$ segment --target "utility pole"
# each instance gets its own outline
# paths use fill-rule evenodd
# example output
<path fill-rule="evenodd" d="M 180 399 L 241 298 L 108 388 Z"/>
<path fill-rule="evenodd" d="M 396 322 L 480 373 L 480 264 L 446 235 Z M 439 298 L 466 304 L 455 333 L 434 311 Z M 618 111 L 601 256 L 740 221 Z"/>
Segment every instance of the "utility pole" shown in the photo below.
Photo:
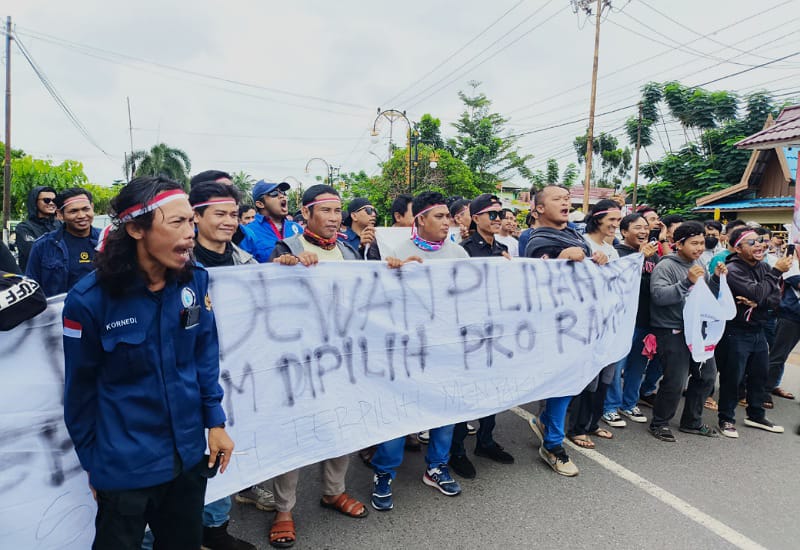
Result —
<path fill-rule="evenodd" d="M 643 110 L 643 108 L 641 101 L 638 105 L 638 115 L 637 138 L 635 157 L 635 170 L 633 188 L 632 209 L 635 213 L 637 206 L 638 181 L 639 175 L 639 166 L 641 142 L 641 133 Z"/>
<path fill-rule="evenodd" d="M 583 211 L 587 214 L 589 205 L 589 189 L 591 181 L 592 162 L 593 154 L 593 144 L 594 120 L 596 101 L 597 79 L 599 55 L 599 48 L 600 30 L 602 10 L 604 0 L 597 0 L 595 11 L 595 37 L 593 67 L 590 106 L 588 131 L 587 135 L 586 166 L 586 171 L 584 183 Z M 580 7 L 588 13 L 591 13 L 590 0 L 579 0 L 578 2 L 572 0 L 576 10 Z"/>
<path fill-rule="evenodd" d="M 130 152 L 130 179 L 133 179 L 135 171 L 135 167 L 133 159 L 133 155 L 134 151 L 133 147 L 132 126 L 130 98 L 126 96 L 128 113 L 129 123 Z"/>
<path fill-rule="evenodd" d="M 8 15 L 6 23 L 6 57 L 5 61 L 6 69 L 5 115 L 5 144 L 4 167 L 3 218 L 3 225 L 2 236 L 5 237 L 5 231 L 9 229 L 10 216 L 11 174 L 11 39 L 11 17 Z"/>

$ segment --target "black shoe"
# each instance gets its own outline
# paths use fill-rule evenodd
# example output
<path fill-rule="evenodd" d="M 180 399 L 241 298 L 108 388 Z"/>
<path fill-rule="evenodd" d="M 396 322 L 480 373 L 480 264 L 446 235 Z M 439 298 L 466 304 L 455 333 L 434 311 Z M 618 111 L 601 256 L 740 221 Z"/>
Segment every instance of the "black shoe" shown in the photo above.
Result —
<path fill-rule="evenodd" d="M 451 470 L 463 478 L 468 479 L 474 479 L 476 476 L 476 469 L 466 455 L 461 456 L 451 456 L 448 464 Z"/>
<path fill-rule="evenodd" d="M 639 400 L 639 404 L 652 408 L 653 408 L 656 400 L 656 393 L 648 395 L 640 395 Z"/>
<path fill-rule="evenodd" d="M 653 436 L 662 441 L 669 442 L 677 442 L 675 437 L 668 426 L 650 426 L 649 431 Z"/>
<path fill-rule="evenodd" d="M 502 464 L 510 464 L 514 463 L 514 458 L 499 445 L 487 448 L 476 444 L 475 455 L 478 456 L 488 458 Z"/>
<path fill-rule="evenodd" d="M 691 428 L 679 427 L 679 431 L 690 434 L 698 435 L 715 438 L 720 436 L 715 429 L 703 423 L 700 427 L 696 428 Z"/>
<path fill-rule="evenodd" d="M 203 548 L 210 550 L 256 550 L 255 546 L 245 541 L 239 539 L 231 535 L 227 532 L 228 522 L 218 527 L 203 527 L 203 540 L 202 544 Z"/>

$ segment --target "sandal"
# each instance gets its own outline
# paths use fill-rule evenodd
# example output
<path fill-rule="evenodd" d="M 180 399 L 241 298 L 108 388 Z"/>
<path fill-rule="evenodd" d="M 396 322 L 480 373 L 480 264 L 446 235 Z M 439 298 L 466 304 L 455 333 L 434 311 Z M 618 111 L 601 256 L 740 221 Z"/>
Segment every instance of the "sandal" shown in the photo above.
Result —
<path fill-rule="evenodd" d="M 270 545 L 277 548 L 288 548 L 293 546 L 296 541 L 296 535 L 295 526 L 293 520 L 286 520 L 282 521 L 275 521 L 270 528 L 268 536 Z"/>
<path fill-rule="evenodd" d="M 712 397 L 708 397 L 705 401 L 704 405 L 704 409 L 705 408 L 709 410 L 716 411 L 718 410 L 718 404 Z"/>
<path fill-rule="evenodd" d="M 340 494 L 334 502 L 327 502 L 323 499 L 320 500 L 320 506 L 335 510 L 349 517 L 356 518 L 365 518 L 368 514 L 368 510 L 363 503 L 351 497 L 345 493 Z"/>
<path fill-rule="evenodd" d="M 587 449 L 595 449 L 595 443 L 586 435 L 576 435 L 574 436 L 568 436 L 568 439 L 573 442 L 576 446 Z"/>
<path fill-rule="evenodd" d="M 778 386 L 771 391 L 772 395 L 791 400 L 795 400 L 795 395 L 790 392 L 783 389 Z"/>
<path fill-rule="evenodd" d="M 613 439 L 614 436 L 612 432 L 609 431 L 602 428 L 598 428 L 598 429 L 592 432 L 590 434 L 603 439 Z"/>

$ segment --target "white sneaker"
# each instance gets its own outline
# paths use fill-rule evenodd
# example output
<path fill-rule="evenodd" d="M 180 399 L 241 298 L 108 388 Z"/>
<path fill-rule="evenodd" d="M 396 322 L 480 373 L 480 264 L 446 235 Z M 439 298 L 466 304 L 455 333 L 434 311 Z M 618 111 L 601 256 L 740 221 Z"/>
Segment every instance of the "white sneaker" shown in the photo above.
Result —
<path fill-rule="evenodd" d="M 627 425 L 626 421 L 622 418 L 618 412 L 610 412 L 606 413 L 601 417 L 603 421 L 611 427 L 622 428 L 626 427 Z"/>
<path fill-rule="evenodd" d="M 774 424 L 769 420 L 765 416 L 765 418 L 758 420 L 747 418 L 745 418 L 744 423 L 747 426 L 757 428 L 774 433 L 784 433 L 784 427 Z"/>
<path fill-rule="evenodd" d="M 256 485 L 239 492 L 235 496 L 235 500 L 240 503 L 245 504 L 252 504 L 262 511 L 274 511 L 276 508 L 275 498 L 273 492 Z"/>
<path fill-rule="evenodd" d="M 623 416 L 627 418 L 631 421 L 637 423 L 643 423 L 647 422 L 647 418 L 641 411 L 638 406 L 634 406 L 631 410 L 621 410 L 620 413 Z"/>
<path fill-rule="evenodd" d="M 424 430 L 426 431 L 422 431 L 417 434 L 417 438 L 421 444 L 428 444 L 430 440 L 430 434 L 429 430 Z"/>
<path fill-rule="evenodd" d="M 731 438 L 738 438 L 739 436 L 738 432 L 735 426 L 732 422 L 724 421 L 719 424 L 719 430 L 720 434 L 726 437 Z"/>

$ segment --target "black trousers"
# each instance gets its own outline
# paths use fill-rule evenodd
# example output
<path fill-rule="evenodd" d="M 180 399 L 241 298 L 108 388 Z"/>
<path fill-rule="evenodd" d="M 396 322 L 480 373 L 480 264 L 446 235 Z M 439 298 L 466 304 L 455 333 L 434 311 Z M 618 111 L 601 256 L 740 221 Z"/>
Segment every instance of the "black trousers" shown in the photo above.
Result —
<path fill-rule="evenodd" d="M 770 345 L 769 356 L 769 365 L 768 376 L 765 391 L 770 392 L 774 389 L 779 386 L 784 371 L 785 363 L 791 352 L 800 340 L 800 324 L 792 320 L 784 318 L 779 318 L 777 325 L 776 334 L 774 345 Z M 766 399 L 770 399 L 768 395 Z"/>
<path fill-rule="evenodd" d="M 683 413 L 680 420 L 680 427 L 692 429 L 699 428 L 702 424 L 703 405 L 715 382 L 717 371 L 714 359 L 710 359 L 701 365 L 693 361 L 682 330 L 675 335 L 671 329 L 653 329 L 657 339 L 659 355 L 663 370 L 663 375 L 654 405 L 651 426 L 666 426 L 676 413 L 684 386 L 688 380 Z"/>
<path fill-rule="evenodd" d="M 170 482 L 147 488 L 127 490 L 97 491 L 98 510 L 95 523 L 96 532 L 92 550 L 140 550 L 146 525 L 149 524 L 155 540 L 153 550 L 197 550 L 201 547 L 203 533 L 202 516 L 207 479 L 201 475 L 206 462 L 202 460 L 194 468 L 184 471 Z"/>

